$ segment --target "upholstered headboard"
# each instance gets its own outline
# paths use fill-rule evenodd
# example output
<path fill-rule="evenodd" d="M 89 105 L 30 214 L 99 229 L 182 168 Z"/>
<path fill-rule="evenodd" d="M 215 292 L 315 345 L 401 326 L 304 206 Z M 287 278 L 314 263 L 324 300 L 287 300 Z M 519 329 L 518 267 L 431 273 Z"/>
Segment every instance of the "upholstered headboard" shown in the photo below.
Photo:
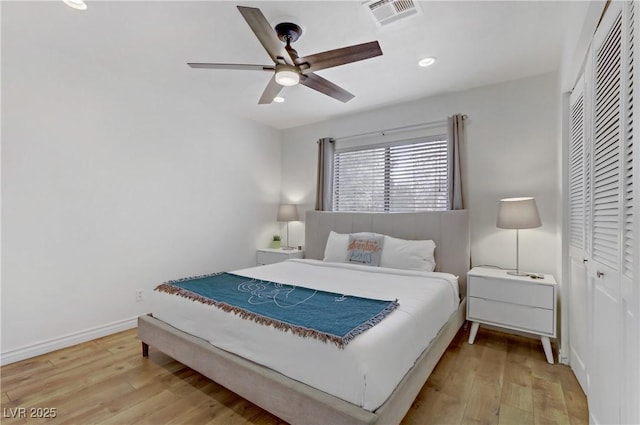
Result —
<path fill-rule="evenodd" d="M 459 276 L 460 294 L 466 297 L 466 277 L 470 264 L 470 241 L 468 212 L 464 210 L 455 210 L 451 211 L 406 213 L 351 213 L 341 212 L 307 211 L 305 221 L 305 258 L 323 260 L 326 241 L 331 230 L 341 233 L 372 232 L 383 234 L 398 238 L 412 240 L 422 240 L 429 239 L 435 242 L 436 271 L 447 272 Z"/>

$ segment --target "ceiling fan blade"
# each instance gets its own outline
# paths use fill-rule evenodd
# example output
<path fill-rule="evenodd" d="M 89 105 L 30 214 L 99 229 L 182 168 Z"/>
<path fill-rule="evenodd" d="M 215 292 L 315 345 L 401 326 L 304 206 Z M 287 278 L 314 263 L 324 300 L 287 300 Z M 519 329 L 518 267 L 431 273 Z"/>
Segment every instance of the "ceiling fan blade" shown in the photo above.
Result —
<path fill-rule="evenodd" d="M 274 74 L 267 85 L 260 99 L 259 100 L 258 104 L 268 104 L 272 103 L 273 99 L 276 97 L 283 87 L 275 81 L 275 74 Z"/>
<path fill-rule="evenodd" d="M 319 70 L 333 67 L 350 63 L 382 55 L 383 54 L 377 40 L 371 42 L 365 43 L 315 54 L 298 59 L 297 62 L 301 66 L 301 70 L 304 74 Z M 302 66 L 304 63 L 308 63 L 309 67 Z"/>
<path fill-rule="evenodd" d="M 234 64 L 212 63 L 187 63 L 191 68 L 212 69 L 219 69 L 242 70 L 272 71 L 276 70 L 274 65 L 264 65 L 242 64 Z"/>
<path fill-rule="evenodd" d="M 321 93 L 325 94 L 342 102 L 345 103 L 355 97 L 354 95 L 331 82 L 313 73 L 301 75 L 300 83 Z"/>
<path fill-rule="evenodd" d="M 256 8 L 237 6 L 238 9 L 250 27 L 265 49 L 275 63 L 279 63 L 278 58 L 282 58 L 287 64 L 294 65 L 288 53 L 285 48 L 284 44 L 280 42 L 275 31 L 264 16 L 260 9 Z"/>

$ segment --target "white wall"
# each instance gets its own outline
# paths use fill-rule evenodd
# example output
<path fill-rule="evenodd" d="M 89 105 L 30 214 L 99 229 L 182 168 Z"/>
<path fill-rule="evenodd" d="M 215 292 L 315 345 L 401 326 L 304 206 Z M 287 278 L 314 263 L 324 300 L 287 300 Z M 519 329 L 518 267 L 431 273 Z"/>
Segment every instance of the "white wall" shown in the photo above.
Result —
<path fill-rule="evenodd" d="M 168 279 L 255 265 L 255 247 L 264 247 L 277 229 L 275 217 L 280 195 L 281 132 L 262 125 L 229 117 L 168 88 L 151 87 L 142 79 L 116 75 L 96 68 L 94 74 L 73 73 L 73 63 L 38 67 L 29 66 L 31 59 L 46 50 L 3 37 L 2 78 L 2 363 L 13 361 L 132 325 L 135 317 L 150 310 L 148 295 L 154 286 Z M 148 301 L 135 302 L 135 290 L 145 289 Z"/>
<path fill-rule="evenodd" d="M 284 131 L 282 196 L 284 201 L 303 204 L 299 210 L 314 209 L 317 152 L 316 140 L 321 137 L 338 137 L 439 120 L 458 112 L 468 114 L 464 180 L 467 185 L 467 205 L 471 219 L 472 259 L 474 265 L 491 264 L 507 267 L 515 267 L 515 232 L 495 228 L 498 200 L 505 197 L 530 195 L 536 198 L 543 224 L 542 228 L 520 231 L 520 265 L 523 270 L 536 271 L 553 274 L 559 279 L 561 269 L 559 240 L 561 216 L 556 206 L 561 201 L 559 185 L 560 159 L 558 152 L 558 122 L 559 118 L 557 74 L 553 73 L 506 83 L 425 99 Z M 304 232 L 302 223 L 292 228 L 291 240 L 296 244 L 303 244 Z"/>
<path fill-rule="evenodd" d="M 560 85 L 560 92 L 571 92 L 584 66 L 586 54 L 607 1 L 603 0 L 592 0 L 588 2 L 567 2 L 566 7 L 568 8 L 567 15 L 565 37 L 563 44 L 563 52 L 559 71 Z"/>

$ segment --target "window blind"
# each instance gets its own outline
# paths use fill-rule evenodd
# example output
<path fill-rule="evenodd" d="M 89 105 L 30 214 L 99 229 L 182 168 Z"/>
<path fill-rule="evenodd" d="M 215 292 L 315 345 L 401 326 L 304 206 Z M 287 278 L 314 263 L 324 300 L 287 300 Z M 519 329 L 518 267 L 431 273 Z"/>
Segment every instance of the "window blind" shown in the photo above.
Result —
<path fill-rule="evenodd" d="M 406 212 L 436 210 L 446 210 L 448 206 L 448 144 L 445 135 L 440 136 L 366 147 L 338 150 L 334 154 L 333 211 L 362 212 Z"/>

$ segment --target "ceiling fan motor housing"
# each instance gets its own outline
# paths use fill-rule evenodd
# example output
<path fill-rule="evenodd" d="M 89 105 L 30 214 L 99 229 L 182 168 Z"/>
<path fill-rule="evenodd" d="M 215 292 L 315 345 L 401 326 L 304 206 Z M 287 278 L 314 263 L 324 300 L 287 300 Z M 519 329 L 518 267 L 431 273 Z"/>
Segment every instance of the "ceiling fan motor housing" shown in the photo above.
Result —
<path fill-rule="evenodd" d="M 287 22 L 276 24 L 275 28 L 278 38 L 285 43 L 290 42 L 292 43 L 298 40 L 302 33 L 302 28 L 295 23 Z"/>

